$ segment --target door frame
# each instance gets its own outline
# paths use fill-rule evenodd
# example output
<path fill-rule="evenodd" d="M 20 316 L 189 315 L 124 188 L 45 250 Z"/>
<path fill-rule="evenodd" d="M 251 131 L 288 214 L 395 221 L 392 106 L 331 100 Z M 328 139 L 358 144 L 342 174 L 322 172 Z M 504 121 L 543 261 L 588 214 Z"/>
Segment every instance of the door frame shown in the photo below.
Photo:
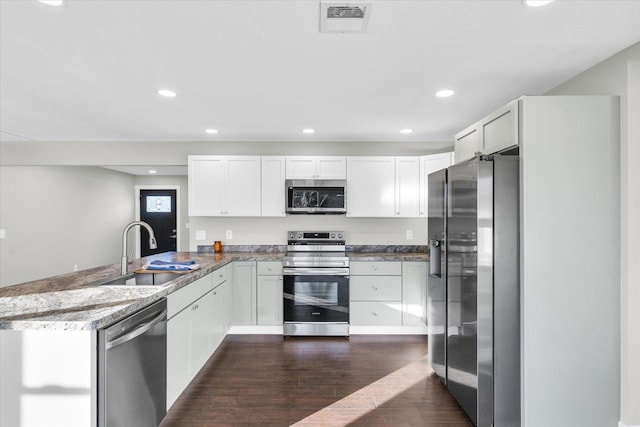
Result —
<path fill-rule="evenodd" d="M 135 220 L 140 221 L 140 194 L 141 190 L 175 190 L 176 192 L 176 251 L 180 251 L 181 233 L 181 217 L 180 213 L 181 209 L 180 198 L 180 185 L 136 185 L 135 188 L 134 200 L 135 204 Z M 141 258 L 140 237 L 140 232 L 135 233 L 135 258 Z"/>

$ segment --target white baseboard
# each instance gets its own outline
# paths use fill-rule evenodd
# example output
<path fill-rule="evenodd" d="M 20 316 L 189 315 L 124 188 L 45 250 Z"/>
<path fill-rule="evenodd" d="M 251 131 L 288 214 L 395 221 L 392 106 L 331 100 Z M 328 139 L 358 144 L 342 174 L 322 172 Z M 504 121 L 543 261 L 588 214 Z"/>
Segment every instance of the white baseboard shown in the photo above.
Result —
<path fill-rule="evenodd" d="M 246 334 L 253 334 L 276 335 L 283 335 L 283 326 L 268 326 L 246 325 L 242 326 L 232 326 L 227 334 L 239 334 L 237 335 Z"/>
<path fill-rule="evenodd" d="M 427 335 L 427 329 L 425 325 L 419 325 L 417 326 L 350 326 L 349 331 L 350 335 Z M 267 326 L 247 325 L 245 326 L 232 326 L 228 333 L 231 334 L 256 334 L 279 335 L 283 334 L 283 326 Z"/>

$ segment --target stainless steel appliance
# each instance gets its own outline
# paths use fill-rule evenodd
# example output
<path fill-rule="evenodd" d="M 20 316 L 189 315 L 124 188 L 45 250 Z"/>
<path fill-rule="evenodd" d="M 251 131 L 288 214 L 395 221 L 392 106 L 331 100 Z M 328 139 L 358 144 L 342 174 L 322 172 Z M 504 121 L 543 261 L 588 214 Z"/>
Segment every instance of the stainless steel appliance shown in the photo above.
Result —
<path fill-rule="evenodd" d="M 284 335 L 304 335 L 349 336 L 349 260 L 345 252 L 344 232 L 316 232 L 290 231 L 288 235 L 288 251 L 283 259 L 284 293 L 283 309 L 284 325 Z"/>
<path fill-rule="evenodd" d="M 429 360 L 434 370 L 445 382 L 448 389 L 477 426 L 511 426 L 520 424 L 520 404 L 519 241 L 519 185 L 518 156 L 497 156 L 476 158 L 429 175 L 429 214 L 428 225 L 430 256 L 428 291 Z"/>
<path fill-rule="evenodd" d="M 286 180 L 285 185 L 286 212 L 292 214 L 346 214 L 346 180 Z"/>
<path fill-rule="evenodd" d="M 126 426 L 147 427 L 158 427 L 166 413 L 166 369 L 167 303 L 164 299 L 107 328 L 98 331 L 98 427 Z"/>

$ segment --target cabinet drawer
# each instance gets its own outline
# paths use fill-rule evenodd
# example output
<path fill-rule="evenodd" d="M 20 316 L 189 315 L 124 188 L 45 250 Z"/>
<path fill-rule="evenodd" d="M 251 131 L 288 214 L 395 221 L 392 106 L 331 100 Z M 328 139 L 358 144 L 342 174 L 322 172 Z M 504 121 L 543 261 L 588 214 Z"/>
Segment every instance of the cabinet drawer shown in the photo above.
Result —
<path fill-rule="evenodd" d="M 212 277 L 212 284 L 213 288 L 214 288 L 225 282 L 227 280 L 228 272 L 228 266 L 226 265 L 216 270 L 210 274 Z"/>
<path fill-rule="evenodd" d="M 350 302 L 350 324 L 354 325 L 371 326 L 401 326 L 402 322 L 401 302 Z"/>
<path fill-rule="evenodd" d="M 401 262 L 397 262 L 350 262 L 350 273 L 352 276 L 359 275 L 384 275 L 391 276 L 395 275 L 400 276 L 402 272 Z"/>
<path fill-rule="evenodd" d="M 257 262 L 257 275 L 283 275 L 283 269 L 282 262 L 279 261 L 275 262 Z"/>
<path fill-rule="evenodd" d="M 353 301 L 384 301 L 388 300 L 395 301 L 400 301 L 402 298 L 402 281 L 400 276 L 352 276 L 350 279 L 350 299 Z"/>
<path fill-rule="evenodd" d="M 168 318 L 172 317 L 179 312 L 204 295 L 212 289 L 212 275 L 209 274 L 168 295 L 167 299 L 168 311 Z"/>

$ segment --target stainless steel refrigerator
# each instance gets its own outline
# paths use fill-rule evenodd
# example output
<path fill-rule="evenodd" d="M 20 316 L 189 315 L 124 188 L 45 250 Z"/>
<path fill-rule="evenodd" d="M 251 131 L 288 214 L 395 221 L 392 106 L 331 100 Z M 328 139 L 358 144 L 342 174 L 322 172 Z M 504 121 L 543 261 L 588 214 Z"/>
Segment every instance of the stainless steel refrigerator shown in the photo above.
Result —
<path fill-rule="evenodd" d="M 520 424 L 520 354 L 519 229 L 519 185 L 518 156 L 495 156 L 476 158 L 429 175 L 428 232 L 430 255 L 427 301 L 427 310 L 429 361 L 433 369 L 475 424 L 479 426 L 516 426 Z"/>

